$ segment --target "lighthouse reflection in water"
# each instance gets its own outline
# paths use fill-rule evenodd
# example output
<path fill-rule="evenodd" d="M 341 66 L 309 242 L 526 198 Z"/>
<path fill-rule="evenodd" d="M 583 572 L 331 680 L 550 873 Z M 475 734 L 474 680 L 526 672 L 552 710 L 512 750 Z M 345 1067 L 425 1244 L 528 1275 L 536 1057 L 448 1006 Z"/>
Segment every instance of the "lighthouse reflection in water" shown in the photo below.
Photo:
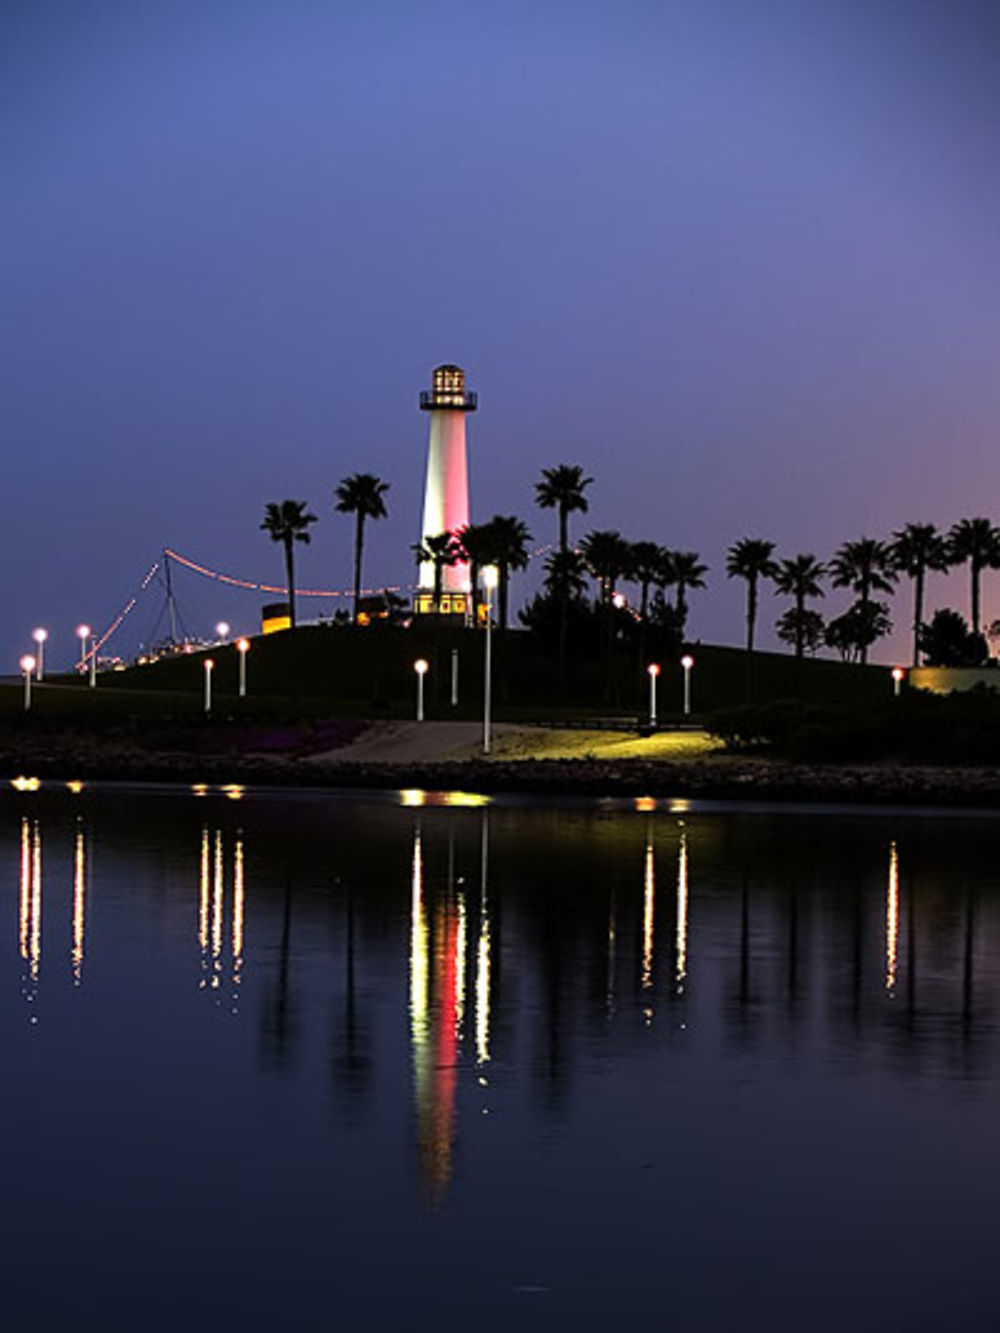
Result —
<path fill-rule="evenodd" d="M 950 1319 L 950 1276 L 962 1272 L 966 1324 L 992 1301 L 985 1209 L 1000 1170 L 993 1125 L 1000 1084 L 1000 894 L 993 873 L 993 821 L 954 817 L 708 813 L 655 799 L 589 806 L 504 804 L 459 794 L 261 796 L 238 789 L 177 794 L 61 789 L 42 784 L 5 794 L 0 828 L 11 893 L 0 900 L 0 928 L 9 938 L 7 998 L 0 1006 L 10 1092 L 2 1112 L 4 1176 L 20 1210 L 6 1246 L 19 1274 L 10 1316 L 69 1323 L 75 1303 L 100 1308 L 109 1290 L 161 1293 L 144 1322 L 166 1328 L 196 1318 L 293 1318 L 314 1325 L 332 1308 L 371 1327 L 394 1327 L 417 1297 L 454 1323 L 470 1298 L 485 1302 L 481 1327 L 656 1313 L 667 1282 L 679 1327 L 704 1329 L 756 1318 L 778 1292 L 795 1321 L 831 1329 L 860 1306 L 886 1326 L 941 1326 Z M 235 1261 L 206 1279 L 191 1258 L 220 1245 Z M 68 1278 L 58 1285 L 42 1281 L 51 1264 Z M 442 1246 L 462 1280 L 440 1270 Z M 164 1263 L 186 1276 L 163 1287 Z"/>

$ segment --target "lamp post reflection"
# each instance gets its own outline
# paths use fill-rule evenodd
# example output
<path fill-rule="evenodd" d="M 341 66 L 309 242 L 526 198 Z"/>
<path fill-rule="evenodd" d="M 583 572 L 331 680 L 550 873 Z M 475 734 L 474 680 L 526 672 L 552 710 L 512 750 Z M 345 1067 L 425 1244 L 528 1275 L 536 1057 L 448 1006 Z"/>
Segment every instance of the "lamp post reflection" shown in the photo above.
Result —
<path fill-rule="evenodd" d="M 475 1001 L 475 1022 L 477 1063 L 480 1067 L 480 1083 L 486 1084 L 483 1067 L 490 1062 L 491 948 L 491 929 L 488 898 L 489 822 L 489 808 L 484 808 L 481 815 L 480 904 L 479 933 L 477 947 Z"/>
<path fill-rule="evenodd" d="M 647 823 L 644 863 L 643 936 L 643 948 L 640 981 L 641 989 L 645 992 L 651 992 L 653 984 L 654 931 L 655 905 L 655 858 L 651 825 Z M 643 1013 L 647 1025 L 651 1022 L 653 1014 L 651 996 L 647 994 L 645 1007 Z"/>
<path fill-rule="evenodd" d="M 35 999 L 40 972 L 41 956 L 41 922 L 42 900 L 41 867 L 41 837 L 39 823 L 23 817 L 21 823 L 19 918 L 19 953 L 26 966 L 24 996 L 30 1003 Z"/>
<path fill-rule="evenodd" d="M 898 854 L 896 844 L 894 840 L 890 845 L 886 906 L 886 958 L 885 989 L 891 996 L 895 991 L 897 976 L 899 918 L 899 887 Z"/>
<path fill-rule="evenodd" d="M 676 903 L 675 974 L 675 985 L 678 996 L 683 993 L 687 974 L 687 950 L 689 902 L 687 828 L 681 824 L 678 854 L 678 865 Z"/>
<path fill-rule="evenodd" d="M 86 835 L 84 828 L 78 823 L 75 835 L 74 848 L 71 967 L 74 986 L 81 986 L 84 957 L 87 858 Z"/>
<path fill-rule="evenodd" d="M 198 938 L 201 961 L 200 989 L 220 991 L 224 969 L 225 935 L 225 849 L 222 828 L 211 830 L 203 824 L 200 843 Z M 246 897 L 244 840 L 242 830 L 237 830 L 234 837 L 233 852 L 233 897 L 231 921 L 232 1012 L 237 1012 L 236 1006 L 244 961 L 245 901 Z"/>

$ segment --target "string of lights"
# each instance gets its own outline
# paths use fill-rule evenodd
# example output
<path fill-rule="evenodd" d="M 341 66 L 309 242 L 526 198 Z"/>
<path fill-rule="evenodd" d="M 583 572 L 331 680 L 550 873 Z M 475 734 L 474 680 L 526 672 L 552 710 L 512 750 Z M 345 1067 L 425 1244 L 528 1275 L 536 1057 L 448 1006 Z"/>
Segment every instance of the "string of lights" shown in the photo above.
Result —
<path fill-rule="evenodd" d="M 166 546 L 163 552 L 164 557 L 193 572 L 219 583 L 245 590 L 285 596 L 288 592 L 287 586 L 273 585 L 241 578 L 210 568 Z M 160 569 L 160 562 L 156 561 L 151 567 L 142 580 L 138 589 L 102 634 L 93 640 L 92 645 L 77 663 L 77 670 L 85 669 L 92 656 L 96 655 L 123 623 Z M 296 597 L 343 598 L 353 596 L 353 589 L 317 589 L 296 587 L 295 592 Z M 403 585 L 391 585 L 377 590 L 363 589 L 361 595 L 370 596 L 382 591 L 394 593 L 413 592 L 416 588 L 415 584 Z M 534 548 L 529 557 L 530 561 L 554 549 L 551 543 Z"/>
<path fill-rule="evenodd" d="M 142 580 L 137 590 L 103 633 L 94 639 L 91 646 L 81 657 L 77 664 L 77 669 L 81 671 L 85 669 L 91 658 L 95 656 L 117 630 L 137 604 L 139 598 L 149 585 L 159 570 L 160 562 L 156 561 L 151 567 Z"/>

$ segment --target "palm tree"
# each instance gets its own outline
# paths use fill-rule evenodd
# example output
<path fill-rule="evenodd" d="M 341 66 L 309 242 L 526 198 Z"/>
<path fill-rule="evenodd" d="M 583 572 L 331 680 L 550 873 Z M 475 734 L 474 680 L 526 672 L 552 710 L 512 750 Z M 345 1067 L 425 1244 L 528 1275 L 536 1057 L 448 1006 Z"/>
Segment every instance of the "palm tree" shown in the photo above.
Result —
<path fill-rule="evenodd" d="M 825 566 L 811 553 L 804 553 L 781 561 L 774 577 L 777 593 L 794 597 L 795 616 L 787 623 L 795 628 L 795 656 L 800 659 L 803 655 L 807 622 L 804 615 L 807 599 L 825 595 L 819 581 L 825 576 Z"/>
<path fill-rule="evenodd" d="M 542 470 L 541 480 L 535 483 L 536 502 L 540 508 L 557 508 L 559 520 L 559 549 L 564 555 L 568 549 L 568 514 L 575 511 L 587 513 L 588 505 L 584 492 L 594 479 L 584 476 L 581 466 L 563 464 Z"/>
<path fill-rule="evenodd" d="M 984 568 L 996 568 L 1000 563 L 1000 532 L 984 517 L 960 520 L 952 527 L 946 538 L 950 561 L 954 564 L 969 563 L 971 578 L 971 627 L 973 633 L 980 633 L 980 589 L 981 573 Z"/>
<path fill-rule="evenodd" d="M 435 610 L 440 611 L 443 586 L 443 572 L 445 567 L 451 567 L 458 563 L 461 557 L 460 547 L 451 532 L 427 536 L 412 547 L 418 564 L 430 562 L 433 566 L 433 598 Z"/>
<path fill-rule="evenodd" d="M 496 535 L 491 524 L 469 524 L 455 533 L 455 539 L 459 546 L 461 560 L 468 561 L 472 604 L 472 620 L 474 625 L 478 624 L 479 590 L 479 580 L 480 570 L 486 566 L 497 562 L 497 548 Z"/>
<path fill-rule="evenodd" d="M 645 627 L 648 617 L 649 589 L 651 585 L 657 582 L 662 572 L 664 550 L 655 543 L 648 541 L 641 541 L 628 544 L 627 559 L 627 576 L 640 586 L 640 607 L 639 612 L 641 624 Z"/>
<path fill-rule="evenodd" d="M 679 623 L 683 626 L 686 621 L 688 607 L 686 593 L 688 589 L 699 589 L 705 587 L 704 575 L 708 572 L 708 567 L 701 563 L 697 552 L 668 550 L 664 552 L 663 584 L 676 587 L 676 607 Z"/>
<path fill-rule="evenodd" d="M 582 555 L 573 549 L 564 553 L 553 549 L 545 559 L 546 576 L 544 581 L 547 592 L 552 598 L 559 597 L 564 590 L 570 602 L 582 599 L 586 591 L 586 569 Z"/>
<path fill-rule="evenodd" d="M 528 546 L 532 537 L 524 522 L 515 516 L 494 515 L 487 526 L 491 532 L 494 545 L 494 560 L 498 568 L 498 624 L 501 631 L 507 629 L 510 572 L 526 568 L 529 558 Z"/>
<path fill-rule="evenodd" d="M 594 479 L 585 476 L 580 465 L 561 464 L 554 467 L 542 470 L 541 479 L 535 484 L 536 502 L 541 508 L 557 508 L 559 518 L 559 553 L 562 559 L 553 569 L 558 572 L 568 568 L 566 557 L 569 553 L 568 516 L 571 511 L 587 512 L 588 504 L 584 492 Z M 565 677 L 569 602 L 571 596 L 567 587 L 557 586 L 555 590 L 559 606 L 558 651 L 560 676 Z"/>
<path fill-rule="evenodd" d="M 868 607 L 874 591 L 892 593 L 897 577 L 889 545 L 876 540 L 864 537 L 858 540 L 843 543 L 829 565 L 833 586 L 838 587 L 849 587 L 858 594 L 859 624 L 867 626 Z M 862 665 L 866 663 L 869 646 L 881 633 L 867 638 L 867 627 L 858 640 L 858 657 Z"/>
<path fill-rule="evenodd" d="M 760 578 L 774 578 L 778 568 L 773 558 L 774 543 L 766 540 L 745 538 L 734 543 L 727 552 L 726 565 L 727 577 L 741 577 L 747 582 L 747 601 L 746 622 L 747 628 L 746 649 L 748 656 L 754 652 L 754 634 L 757 611 L 757 586 Z"/>
<path fill-rule="evenodd" d="M 346 478 L 335 488 L 336 510 L 340 512 L 354 513 L 356 517 L 354 559 L 354 624 L 358 622 L 360 596 L 364 525 L 366 518 L 377 520 L 386 516 L 386 509 L 383 497 L 390 485 L 373 474 L 357 473 Z"/>
<path fill-rule="evenodd" d="M 933 524 L 921 523 L 910 523 L 895 532 L 889 549 L 895 569 L 913 579 L 914 585 L 913 644 L 912 663 L 914 667 L 919 665 L 920 649 L 920 632 L 923 621 L 923 607 L 926 573 L 933 570 L 940 571 L 947 569 L 949 562 L 947 543 Z"/>
<path fill-rule="evenodd" d="M 607 610 L 613 602 L 617 580 L 627 568 L 629 546 L 617 530 L 601 530 L 589 533 L 580 541 L 580 550 L 590 574 L 598 581 L 600 605 Z"/>
<path fill-rule="evenodd" d="M 273 540 L 282 543 L 284 547 L 290 625 L 293 630 L 296 626 L 296 615 L 294 573 L 294 542 L 308 544 L 310 540 L 309 525 L 317 520 L 315 515 L 307 511 L 305 502 L 286 500 L 276 503 L 267 503 L 264 518 L 260 525 L 261 529 L 267 531 Z"/>

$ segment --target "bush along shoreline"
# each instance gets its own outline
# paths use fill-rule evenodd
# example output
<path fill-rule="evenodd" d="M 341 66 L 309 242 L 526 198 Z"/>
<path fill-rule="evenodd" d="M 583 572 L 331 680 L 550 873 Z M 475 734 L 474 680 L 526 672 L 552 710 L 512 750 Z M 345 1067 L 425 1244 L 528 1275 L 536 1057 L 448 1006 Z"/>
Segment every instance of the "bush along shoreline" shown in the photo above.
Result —
<path fill-rule="evenodd" d="M 978 688 L 965 693 L 940 696 L 921 691 L 906 692 L 899 697 L 867 709 L 809 704 L 796 700 L 783 700 L 722 710 L 708 720 L 708 729 L 722 740 L 731 753 L 768 755 L 800 763 L 887 763 L 914 765 L 993 767 L 1000 763 L 1000 699 L 992 689 Z"/>

